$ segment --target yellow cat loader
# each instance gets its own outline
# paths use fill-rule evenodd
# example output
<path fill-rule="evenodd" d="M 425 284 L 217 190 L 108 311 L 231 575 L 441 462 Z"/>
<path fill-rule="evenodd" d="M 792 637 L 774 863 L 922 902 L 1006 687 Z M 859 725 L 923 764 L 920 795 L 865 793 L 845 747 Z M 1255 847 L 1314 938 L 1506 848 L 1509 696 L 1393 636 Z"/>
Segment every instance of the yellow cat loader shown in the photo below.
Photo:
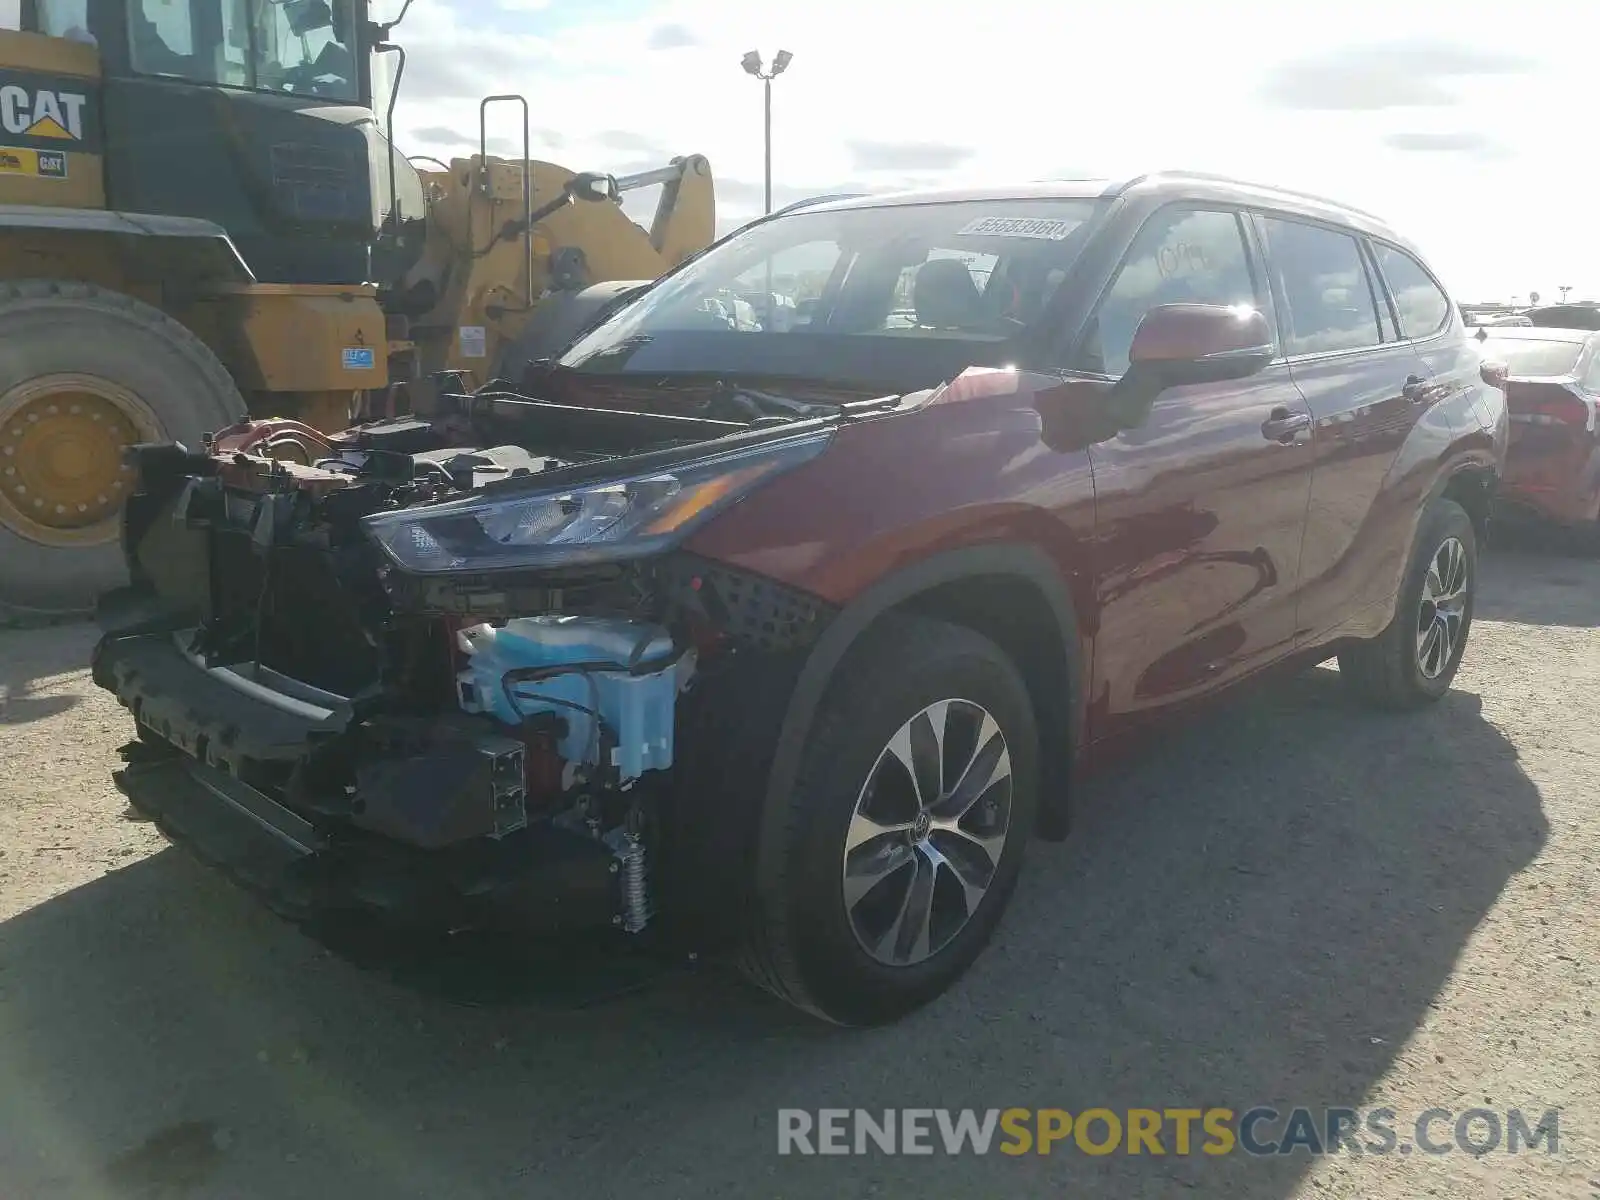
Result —
<path fill-rule="evenodd" d="M 118 520 L 131 477 L 121 455 L 128 444 L 176 439 L 190 446 L 248 417 L 285 417 L 330 432 L 365 416 L 428 410 L 435 377 L 472 387 L 547 352 L 625 291 L 661 274 L 713 240 L 715 219 L 711 170 L 697 154 L 628 178 L 576 173 L 528 156 L 529 105 L 519 96 L 491 96 L 480 104 L 479 153 L 419 169 L 393 148 L 393 114 L 406 56 L 360 0 L 22 0 L 21 30 L 0 30 L 0 618 L 80 611 L 123 577 Z M 513 162 L 487 154 L 487 114 L 498 104 L 520 106 L 524 157 Z M 620 192 L 660 184 L 656 216 L 648 231 L 623 214 Z"/>

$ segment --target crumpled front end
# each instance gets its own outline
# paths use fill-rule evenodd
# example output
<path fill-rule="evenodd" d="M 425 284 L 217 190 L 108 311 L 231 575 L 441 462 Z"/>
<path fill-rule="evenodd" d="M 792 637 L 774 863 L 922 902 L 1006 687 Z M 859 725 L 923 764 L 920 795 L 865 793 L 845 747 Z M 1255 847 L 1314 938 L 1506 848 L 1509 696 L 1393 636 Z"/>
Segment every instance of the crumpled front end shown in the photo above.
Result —
<path fill-rule="evenodd" d="M 232 451 L 194 455 L 175 445 L 136 448 L 139 486 L 126 511 L 125 544 L 133 583 L 102 599 L 93 677 L 134 715 L 138 737 L 123 748 L 117 786 L 170 836 L 295 918 L 351 905 L 458 928 L 506 913 L 541 928 L 655 928 L 663 912 L 693 924 L 728 904 L 750 858 L 754 806 L 789 682 L 830 613 L 819 601 L 679 552 L 670 523 L 674 502 L 711 509 L 747 475 L 796 452 L 757 438 L 753 453 L 716 446 L 711 469 L 698 442 L 656 444 L 640 452 L 534 455 L 366 444 L 309 464 Z M 630 519 L 638 523 L 645 550 L 570 532 L 576 523 L 607 530 Z"/>

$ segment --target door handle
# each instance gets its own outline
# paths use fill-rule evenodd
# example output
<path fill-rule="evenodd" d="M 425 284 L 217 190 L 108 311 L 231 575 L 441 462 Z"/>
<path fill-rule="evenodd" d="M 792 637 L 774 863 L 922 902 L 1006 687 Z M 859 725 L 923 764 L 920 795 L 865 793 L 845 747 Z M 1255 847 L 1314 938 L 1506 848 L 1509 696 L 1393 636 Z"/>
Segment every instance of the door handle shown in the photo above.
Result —
<path fill-rule="evenodd" d="M 1311 426 L 1311 416 L 1302 412 L 1293 412 L 1282 406 L 1273 409 L 1261 427 L 1262 434 L 1269 439 L 1287 444 L 1297 441 L 1297 434 Z"/>
<path fill-rule="evenodd" d="M 1414 403 L 1422 402 L 1425 398 L 1424 389 L 1428 382 L 1418 375 L 1408 375 L 1402 390 L 1402 396 Z"/>

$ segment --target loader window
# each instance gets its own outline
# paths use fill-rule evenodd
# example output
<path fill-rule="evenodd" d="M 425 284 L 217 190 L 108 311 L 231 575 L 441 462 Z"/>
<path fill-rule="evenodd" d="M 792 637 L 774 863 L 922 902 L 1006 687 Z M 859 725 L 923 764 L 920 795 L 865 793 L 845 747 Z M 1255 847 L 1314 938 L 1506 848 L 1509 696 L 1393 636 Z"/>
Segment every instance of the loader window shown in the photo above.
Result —
<path fill-rule="evenodd" d="M 216 55 L 219 76 L 218 81 L 224 85 L 247 88 L 251 86 L 250 58 L 251 37 L 249 0 L 222 0 L 221 13 L 221 42 Z"/>
<path fill-rule="evenodd" d="M 130 50 L 134 69 L 147 74 L 188 78 L 201 78 L 210 81 L 201 61 L 195 56 L 192 18 L 188 0 L 144 0 L 139 4 L 129 5 Z"/>
<path fill-rule="evenodd" d="M 360 100 L 354 3 L 350 0 L 130 0 L 129 29 L 133 68 L 144 74 L 181 78 L 207 84 L 314 96 L 352 103 Z"/>
<path fill-rule="evenodd" d="M 353 22 L 354 4 L 342 0 L 264 0 L 258 42 L 257 87 L 348 101 L 358 100 L 358 72 L 353 48 L 356 44 Z"/>
<path fill-rule="evenodd" d="M 33 7 L 34 27 L 30 31 L 49 36 L 92 41 L 88 33 L 88 0 L 38 0 Z"/>

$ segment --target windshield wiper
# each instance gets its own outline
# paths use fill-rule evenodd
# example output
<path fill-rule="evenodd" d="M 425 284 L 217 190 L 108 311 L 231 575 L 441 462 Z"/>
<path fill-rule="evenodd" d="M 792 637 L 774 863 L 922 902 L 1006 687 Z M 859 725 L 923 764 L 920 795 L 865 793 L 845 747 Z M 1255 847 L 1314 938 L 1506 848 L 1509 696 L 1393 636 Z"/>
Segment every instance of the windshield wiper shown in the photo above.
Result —
<path fill-rule="evenodd" d="M 815 390 L 837 395 L 833 399 L 800 398 L 784 390 L 753 386 L 736 377 L 694 373 L 591 373 L 574 370 L 561 364 L 558 358 L 541 358 L 529 363 L 530 386 L 537 386 L 537 379 L 568 373 L 583 381 L 585 386 L 604 387 L 607 383 L 635 388 L 642 387 L 703 396 L 714 406 L 751 422 L 778 420 L 787 421 L 839 416 L 847 406 L 874 399 L 874 394 L 854 384 L 832 380 L 793 380 L 795 390 L 805 393 Z M 780 387 L 791 380 L 772 377 Z"/>
<path fill-rule="evenodd" d="M 836 402 L 819 402 L 798 400 L 791 397 L 718 379 L 712 390 L 719 399 L 745 410 L 752 419 L 763 417 L 778 417 L 796 419 L 835 415 L 841 411 L 842 405 Z"/>

